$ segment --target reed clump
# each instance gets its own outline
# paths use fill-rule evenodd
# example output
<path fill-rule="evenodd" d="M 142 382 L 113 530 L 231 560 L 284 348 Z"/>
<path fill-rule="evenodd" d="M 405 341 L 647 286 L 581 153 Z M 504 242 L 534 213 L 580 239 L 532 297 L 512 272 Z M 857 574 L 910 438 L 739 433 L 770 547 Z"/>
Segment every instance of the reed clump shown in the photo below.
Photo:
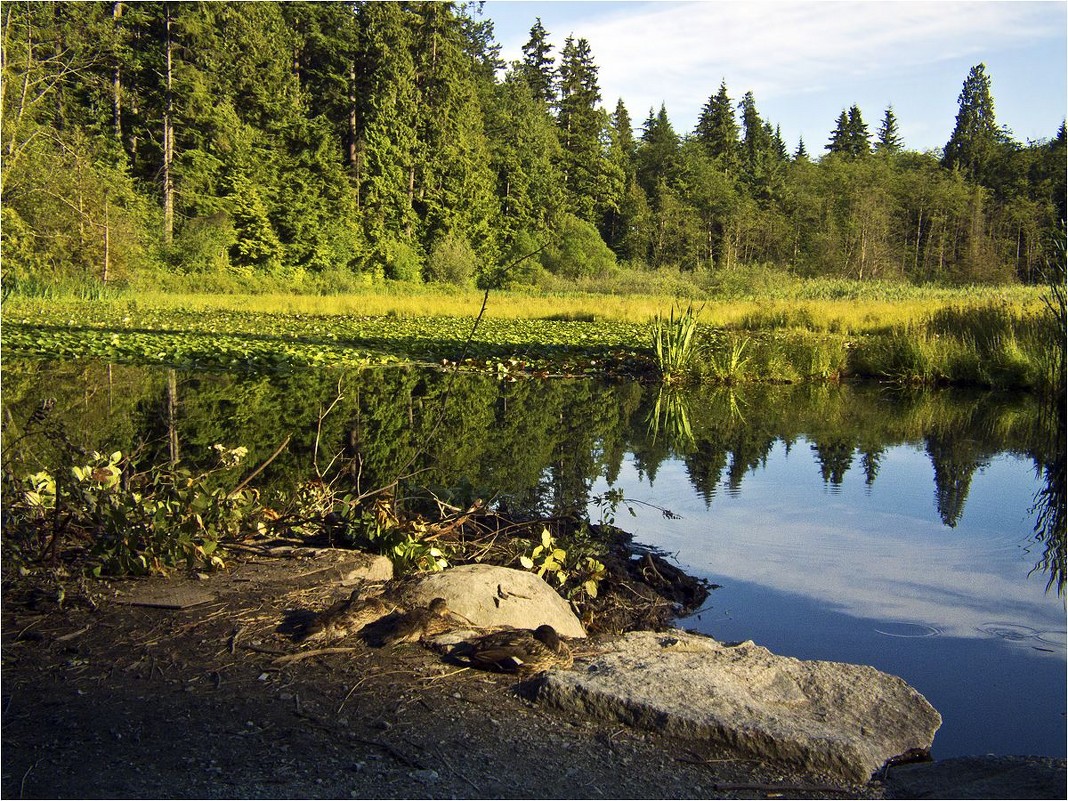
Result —
<path fill-rule="evenodd" d="M 657 314 L 653 321 L 651 334 L 654 359 L 663 383 L 668 384 L 680 383 L 685 380 L 694 356 L 695 335 L 697 328 L 697 317 L 700 311 L 695 312 L 691 303 L 683 310 L 680 305 L 676 316 L 676 306 L 672 307 L 669 317 L 665 319 L 662 315 Z"/>

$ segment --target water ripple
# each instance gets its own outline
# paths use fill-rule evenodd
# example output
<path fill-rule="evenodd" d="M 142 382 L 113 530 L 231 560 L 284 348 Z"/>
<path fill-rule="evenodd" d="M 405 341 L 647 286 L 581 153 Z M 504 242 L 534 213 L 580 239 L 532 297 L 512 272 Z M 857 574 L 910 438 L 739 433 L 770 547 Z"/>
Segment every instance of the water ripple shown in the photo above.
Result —
<path fill-rule="evenodd" d="M 904 638 L 922 638 L 938 636 L 942 634 L 941 630 L 933 626 L 902 621 L 885 621 L 875 628 L 876 632 L 886 636 Z"/>

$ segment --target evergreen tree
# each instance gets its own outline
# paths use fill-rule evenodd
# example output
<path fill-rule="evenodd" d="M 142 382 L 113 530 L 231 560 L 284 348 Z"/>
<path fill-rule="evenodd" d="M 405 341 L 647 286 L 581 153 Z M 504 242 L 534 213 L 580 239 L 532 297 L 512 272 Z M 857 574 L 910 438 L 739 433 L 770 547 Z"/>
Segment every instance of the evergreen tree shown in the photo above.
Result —
<path fill-rule="evenodd" d="M 415 64 L 412 54 L 412 21 L 404 7 L 395 3 L 368 3 L 358 7 L 357 80 L 357 156 L 361 218 L 367 239 L 374 249 L 373 258 L 390 273 L 409 273 L 412 260 L 419 260 L 415 249 L 417 217 L 413 208 L 416 159 L 418 149 L 416 112 L 418 101 Z"/>
<path fill-rule="evenodd" d="M 530 31 L 530 39 L 522 48 L 524 55 L 523 61 L 517 63 L 517 75 L 527 83 L 534 97 L 551 105 L 555 97 L 554 84 L 554 58 L 551 54 L 553 49 L 548 39 L 549 35 L 538 16 Z"/>
<path fill-rule="evenodd" d="M 771 133 L 765 123 L 761 118 L 757 109 L 752 91 L 746 93 L 739 105 L 742 115 L 743 138 L 742 143 L 742 163 L 746 170 L 751 174 L 759 171 L 765 162 L 774 152 L 774 146 Z"/>
<path fill-rule="evenodd" d="M 825 148 L 830 154 L 848 155 L 850 139 L 849 124 L 847 112 L 843 109 L 838 118 L 834 129 L 831 134 L 831 138 Z"/>
<path fill-rule="evenodd" d="M 803 137 L 799 137 L 798 144 L 793 157 L 795 161 L 809 161 L 809 155 L 805 147 Z"/>
<path fill-rule="evenodd" d="M 994 157 L 999 143 L 1000 133 L 995 122 L 994 103 L 990 88 L 990 80 L 985 71 L 985 64 L 980 63 L 970 69 L 958 99 L 959 107 L 954 129 L 944 149 L 943 165 L 951 169 L 960 169 L 967 177 L 980 181 L 987 179 L 987 169 Z"/>
<path fill-rule="evenodd" d="M 891 104 L 885 110 L 883 119 L 878 132 L 875 147 L 876 153 L 891 155 L 899 153 L 902 148 L 902 141 L 898 132 L 898 123 Z"/>
<path fill-rule="evenodd" d="M 609 202 L 601 224 L 602 235 L 607 243 L 620 258 L 632 259 L 644 257 L 648 245 L 644 232 L 648 224 L 649 211 L 646 196 L 637 181 L 637 155 L 638 145 L 634 138 L 631 118 L 623 102 L 620 98 L 610 119 L 610 131 L 611 143 L 607 157 L 608 161 L 622 178 L 619 184 L 619 192 Z"/>
<path fill-rule="evenodd" d="M 486 111 L 486 125 L 492 148 L 491 165 L 497 181 L 496 193 L 500 207 L 500 225 L 505 244 L 527 235 L 539 236 L 564 209 L 566 205 L 563 177 L 559 167 L 563 154 L 557 135 L 555 124 L 544 105 L 530 94 L 526 83 L 513 69 L 496 89 L 494 102 Z"/>
<path fill-rule="evenodd" d="M 857 158 L 870 154 L 870 135 L 858 106 L 854 104 L 847 111 L 843 110 L 840 114 L 830 140 L 826 148 L 830 153 L 844 156 L 848 158 Z"/>
<path fill-rule="evenodd" d="M 561 62 L 558 77 L 558 108 L 557 121 L 561 143 L 564 151 L 563 169 L 565 182 L 576 216 L 588 222 L 595 222 L 598 216 L 597 209 L 603 206 L 605 198 L 604 165 L 601 142 L 602 131 L 607 127 L 607 117 L 597 106 L 601 98 L 597 80 L 598 70 L 593 60 L 588 41 L 583 38 L 576 40 L 569 35 L 561 53 Z"/>
<path fill-rule="evenodd" d="M 779 161 L 784 163 L 789 161 L 789 153 L 785 142 L 782 136 L 780 126 L 776 125 L 772 137 L 773 149 Z"/>
<path fill-rule="evenodd" d="M 637 175 L 639 183 L 655 204 L 656 188 L 660 181 L 664 181 L 669 185 L 673 185 L 677 179 L 679 140 L 671 124 L 664 104 L 655 115 L 651 108 L 643 128 L 643 132 L 637 154 Z"/>
<path fill-rule="evenodd" d="M 866 124 L 863 120 L 861 112 L 858 106 L 854 103 L 848 111 L 848 142 L 849 154 L 854 157 L 861 157 L 870 154 L 870 134 Z"/>
<path fill-rule="evenodd" d="M 466 45 L 462 22 L 448 3 L 427 2 L 414 6 L 419 15 L 413 20 L 412 57 L 415 64 L 417 105 L 415 117 L 417 142 L 411 191 L 414 210 L 420 219 L 422 243 L 428 249 L 433 242 L 450 235 L 457 236 L 488 255 L 494 248 L 490 221 L 492 213 L 493 178 L 489 168 L 489 151 L 484 134 L 482 110 L 479 103 L 476 65 Z"/>
<path fill-rule="evenodd" d="M 733 171 L 738 167 L 739 145 L 739 129 L 735 118 L 733 105 L 727 93 L 726 83 L 722 80 L 718 92 L 710 98 L 703 108 L 695 130 L 695 136 L 704 146 L 711 157 L 718 160 L 724 170 Z"/>
<path fill-rule="evenodd" d="M 752 92 L 747 92 L 740 104 L 743 130 L 742 151 L 742 164 L 745 182 L 748 186 L 751 197 L 763 204 L 771 203 L 781 194 L 784 179 L 782 154 L 775 141 L 775 132 L 771 125 L 760 117 Z"/>

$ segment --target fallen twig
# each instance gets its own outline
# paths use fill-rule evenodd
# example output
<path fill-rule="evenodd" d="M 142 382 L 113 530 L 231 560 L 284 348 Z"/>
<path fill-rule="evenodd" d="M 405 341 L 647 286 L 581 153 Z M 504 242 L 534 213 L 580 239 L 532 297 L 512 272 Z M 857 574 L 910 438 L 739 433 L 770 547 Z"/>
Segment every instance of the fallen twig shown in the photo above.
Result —
<path fill-rule="evenodd" d="M 820 794 L 834 793 L 844 795 L 851 795 L 854 791 L 849 789 L 827 785 L 751 783 L 717 783 L 712 785 L 712 789 L 718 791 L 755 791 L 772 793 L 785 792 L 800 792 Z"/>
<path fill-rule="evenodd" d="M 55 639 L 55 642 L 65 642 L 75 638 L 90 630 L 89 624 L 84 627 L 76 631 L 60 636 Z"/>
<path fill-rule="evenodd" d="M 315 656 L 338 653 L 346 653 L 355 651 L 360 649 L 353 647 L 328 647 L 325 648 L 303 651 L 282 656 L 272 661 L 272 664 L 279 666 L 296 662 Z"/>
<path fill-rule="evenodd" d="M 232 497 L 242 490 L 272 462 L 277 458 L 290 442 L 291 435 L 287 435 L 275 451 L 258 467 L 251 473 L 230 492 L 228 497 Z"/>

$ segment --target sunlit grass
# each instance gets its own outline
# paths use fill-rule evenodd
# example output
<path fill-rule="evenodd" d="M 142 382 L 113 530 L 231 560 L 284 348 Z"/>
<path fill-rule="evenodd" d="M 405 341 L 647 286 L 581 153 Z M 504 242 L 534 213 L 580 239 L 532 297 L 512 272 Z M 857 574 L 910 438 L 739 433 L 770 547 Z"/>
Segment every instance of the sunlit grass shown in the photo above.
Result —
<path fill-rule="evenodd" d="M 827 280 L 814 280 L 783 288 L 792 292 L 779 297 L 706 298 L 698 322 L 711 327 L 751 330 L 791 329 L 848 334 L 877 333 L 923 321 L 945 308 L 967 308 L 1003 304 L 1023 314 L 1039 310 L 1042 304 L 1040 291 L 1032 287 L 978 287 L 948 288 L 871 285 L 850 281 L 847 293 L 840 280 L 833 283 L 834 292 L 828 291 Z M 473 289 L 453 289 L 433 286 L 377 285 L 358 292 L 330 295 L 289 293 L 221 294 L 143 292 L 115 295 L 100 302 L 133 303 L 158 309 L 221 310 L 298 314 L 424 317 L 455 316 L 476 318 L 483 302 L 483 293 Z M 666 295 L 639 294 L 629 295 L 582 292 L 518 292 L 491 291 L 485 316 L 505 319 L 600 320 L 648 323 L 669 312 L 678 298 Z"/>
<path fill-rule="evenodd" d="M 766 276 L 754 286 L 689 284 L 700 301 L 695 338 L 699 352 L 691 367 L 699 379 L 716 383 L 823 381 L 855 376 L 912 384 L 962 384 L 999 387 L 1044 387 L 1052 383 L 1056 338 L 1065 336 L 1046 321 L 1042 287 L 942 287 L 870 282 Z M 119 321 L 115 330 L 144 328 L 148 319 L 165 328 L 180 318 L 182 330 L 217 324 L 219 335 L 258 332 L 279 327 L 290 337 L 346 337 L 358 342 L 374 328 L 375 348 L 407 352 L 400 344 L 412 340 L 467 338 L 486 295 L 475 289 L 385 282 L 334 294 L 267 291 L 245 293 L 176 291 L 112 290 L 98 297 L 47 295 L 9 298 L 4 307 L 5 319 L 65 324 Z M 510 350 L 541 345 L 581 347 L 608 338 L 619 348 L 651 352 L 649 333 L 657 318 L 668 319 L 679 296 L 618 293 L 621 284 L 588 283 L 575 290 L 490 291 L 478 338 L 498 358 Z M 650 291 L 676 285 L 652 278 Z M 636 282 L 640 271 L 629 271 L 628 281 Z M 329 317 L 346 318 L 331 326 Z"/>

